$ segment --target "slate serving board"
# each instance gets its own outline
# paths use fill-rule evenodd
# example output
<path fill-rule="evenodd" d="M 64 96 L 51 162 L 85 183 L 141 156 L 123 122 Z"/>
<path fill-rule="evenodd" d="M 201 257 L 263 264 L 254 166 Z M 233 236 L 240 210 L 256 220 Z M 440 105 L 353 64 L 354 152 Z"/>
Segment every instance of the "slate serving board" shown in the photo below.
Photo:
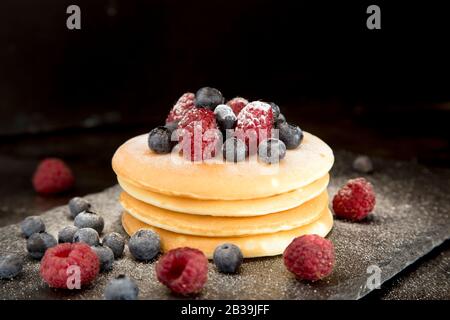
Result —
<path fill-rule="evenodd" d="M 331 276 L 313 284 L 296 280 L 284 267 L 280 256 L 245 260 L 239 275 L 224 275 L 216 272 L 214 267 L 210 262 L 209 279 L 203 291 L 195 299 L 359 299 L 371 291 L 367 284 L 369 266 L 374 265 L 381 269 L 381 283 L 389 279 L 450 237 L 450 171 L 442 170 L 436 172 L 411 163 L 375 159 L 375 173 L 366 176 L 374 185 L 377 195 L 376 209 L 365 222 L 355 223 L 337 220 L 329 238 L 334 242 L 337 257 L 336 266 Z M 171 299 L 180 298 L 170 294 L 168 290 L 156 280 L 153 263 L 135 262 L 127 251 L 124 257 L 116 261 L 111 272 L 101 274 L 92 285 L 79 291 L 49 289 L 38 276 L 39 262 L 26 257 L 24 240 L 17 224 L 0 228 L 0 247 L 2 252 L 18 252 L 24 254 L 26 263 L 22 274 L 15 279 L 0 281 L 0 299 L 102 299 L 103 290 L 110 278 L 123 273 L 135 279 L 140 287 L 140 299 Z M 105 232 L 116 231 L 124 233 L 120 223 L 121 208 L 116 199 L 121 190 L 117 185 L 102 192 L 86 196 L 93 204 L 93 208 L 103 215 L 106 224 Z M 345 152 L 338 152 L 329 188 L 330 196 L 348 179 L 361 175 L 351 171 L 351 161 L 355 155 Z M 48 231 L 56 236 L 58 230 L 72 222 L 68 215 L 68 208 L 63 205 L 42 214 Z"/>

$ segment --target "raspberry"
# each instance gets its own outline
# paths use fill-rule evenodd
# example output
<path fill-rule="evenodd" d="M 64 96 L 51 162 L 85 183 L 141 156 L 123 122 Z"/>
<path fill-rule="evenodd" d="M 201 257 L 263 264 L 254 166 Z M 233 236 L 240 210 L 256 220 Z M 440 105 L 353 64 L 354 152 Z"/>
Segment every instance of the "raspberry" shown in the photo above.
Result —
<path fill-rule="evenodd" d="M 38 166 L 33 176 L 32 180 L 34 188 L 38 193 L 45 194 L 50 194 L 62 192 L 67 190 L 71 188 L 75 181 L 74 177 L 71 170 L 61 159 L 55 158 L 48 158 L 41 161 Z"/>
<path fill-rule="evenodd" d="M 227 105 L 230 106 L 236 116 L 238 116 L 238 115 L 243 108 L 249 103 L 245 98 L 239 97 L 235 97 L 227 102 Z"/>
<path fill-rule="evenodd" d="M 186 112 L 195 107 L 194 106 L 195 94 L 188 92 L 182 95 L 178 100 L 171 110 L 169 114 L 166 119 L 166 123 L 176 122 L 182 119 L 182 118 L 186 113 Z"/>
<path fill-rule="evenodd" d="M 83 243 L 63 243 L 47 250 L 41 262 L 40 271 L 41 276 L 46 283 L 51 287 L 56 288 L 68 288 L 68 282 L 75 285 L 77 284 L 77 269 L 68 269 L 72 266 L 79 266 L 80 285 L 83 286 L 88 284 L 95 279 L 99 271 L 99 260 L 95 252 L 87 245 Z M 73 278 L 73 283 L 71 278 Z"/>
<path fill-rule="evenodd" d="M 336 216 L 338 217 L 355 221 L 361 220 L 367 216 L 374 208 L 376 200 L 375 199 L 375 194 L 371 183 L 363 178 L 357 178 L 348 181 L 346 185 L 341 188 L 333 198 L 333 209 Z"/>
<path fill-rule="evenodd" d="M 283 254 L 284 263 L 287 269 L 294 274 L 300 279 L 311 281 L 315 281 L 323 278 L 327 276 L 332 272 L 335 260 L 335 255 L 333 243 L 330 241 L 317 235 L 304 235 L 294 239 L 285 250 Z"/>
<path fill-rule="evenodd" d="M 189 110 L 180 121 L 178 125 L 178 129 L 181 129 L 179 137 L 180 146 L 185 157 L 193 161 L 197 161 L 211 158 L 215 156 L 219 140 L 219 132 L 215 118 L 214 112 L 205 108 L 194 108 Z"/>
<path fill-rule="evenodd" d="M 185 247 L 168 251 L 158 262 L 156 266 L 157 279 L 175 293 L 185 295 L 200 292 L 207 280 L 208 261 L 205 255 L 199 250 Z"/>

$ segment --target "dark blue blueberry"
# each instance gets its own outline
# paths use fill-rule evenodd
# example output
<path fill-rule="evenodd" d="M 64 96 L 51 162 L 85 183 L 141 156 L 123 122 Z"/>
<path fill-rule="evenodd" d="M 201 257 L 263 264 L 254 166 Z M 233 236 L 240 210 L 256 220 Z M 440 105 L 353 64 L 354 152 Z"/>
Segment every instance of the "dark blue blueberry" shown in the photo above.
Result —
<path fill-rule="evenodd" d="M 109 247 L 112 251 L 114 255 L 115 258 L 118 258 L 122 256 L 124 249 L 125 244 L 125 240 L 123 236 L 118 233 L 114 232 L 108 234 L 104 237 L 102 242 L 103 246 Z"/>
<path fill-rule="evenodd" d="M 226 273 L 236 273 L 241 265 L 243 261 L 243 255 L 239 247 L 233 244 L 227 243 L 218 246 L 215 250 L 213 256 L 213 260 L 219 272 Z"/>
<path fill-rule="evenodd" d="M 97 255 L 99 259 L 100 265 L 100 270 L 103 271 L 109 271 L 112 269 L 114 260 L 114 256 L 113 252 L 109 247 L 101 246 L 93 246 L 92 248 Z"/>
<path fill-rule="evenodd" d="M 46 228 L 44 223 L 42 219 L 38 216 L 29 216 L 22 221 L 20 225 L 21 227 L 22 234 L 27 238 L 31 236 L 32 234 L 37 233 L 44 232 Z"/>
<path fill-rule="evenodd" d="M 274 127 L 278 129 L 282 124 L 286 123 L 286 119 L 284 115 L 280 113 L 278 117 L 276 119 L 274 125 Z"/>
<path fill-rule="evenodd" d="M 79 229 L 75 226 L 66 226 L 58 232 L 58 243 L 72 243 L 75 234 Z"/>
<path fill-rule="evenodd" d="M 279 132 L 279 139 L 284 142 L 285 146 L 289 150 L 297 148 L 300 144 L 303 138 L 303 133 L 301 129 L 297 126 L 294 126 L 287 123 L 284 123 L 278 126 Z"/>
<path fill-rule="evenodd" d="M 214 88 L 208 87 L 203 87 L 196 92 L 195 99 L 195 103 L 196 107 L 202 107 L 207 108 L 211 110 L 214 110 L 219 104 L 223 104 L 224 102 L 224 98 L 221 92 L 218 90 Z"/>
<path fill-rule="evenodd" d="M 172 131 L 168 128 L 164 126 L 160 126 L 155 128 L 149 133 L 148 140 L 148 145 L 150 149 L 154 152 L 158 154 L 166 154 L 171 152 L 173 145 L 171 139 Z"/>
<path fill-rule="evenodd" d="M 80 213 L 76 216 L 74 221 L 74 225 L 79 228 L 91 228 L 95 229 L 100 235 L 103 230 L 104 226 L 104 220 L 102 217 L 91 211 L 85 211 Z"/>
<path fill-rule="evenodd" d="M 94 229 L 90 228 L 82 228 L 77 231 L 76 231 L 74 235 L 73 240 L 74 243 L 78 242 L 82 242 L 87 244 L 90 246 L 95 246 L 100 244 L 98 232 Z"/>
<path fill-rule="evenodd" d="M 12 254 L 1 254 L 0 257 L 0 279 L 11 279 L 18 275 L 22 270 L 23 268 L 23 258 L 20 256 L 16 254 L 10 253 Z"/>
<path fill-rule="evenodd" d="M 235 127 L 237 119 L 236 116 L 233 111 L 228 105 L 220 104 L 214 110 L 215 116 L 220 129 L 223 130 L 232 129 Z"/>
<path fill-rule="evenodd" d="M 271 138 L 261 142 L 258 148 L 258 153 L 259 159 L 266 163 L 270 164 L 277 163 L 286 156 L 286 147 L 284 143 L 277 139 Z"/>
<path fill-rule="evenodd" d="M 174 121 L 167 123 L 163 126 L 166 127 L 171 133 L 178 128 L 178 121 Z"/>
<path fill-rule="evenodd" d="M 271 106 L 273 115 L 273 119 L 275 119 L 275 120 L 279 117 L 280 113 L 280 109 L 278 105 L 273 102 L 270 102 L 269 105 Z"/>
<path fill-rule="evenodd" d="M 241 140 L 235 137 L 234 137 L 227 139 L 223 145 L 223 155 L 226 161 L 231 162 L 237 162 L 244 161 L 246 157 L 247 153 L 247 148 L 245 143 Z"/>
<path fill-rule="evenodd" d="M 30 256 L 35 259 L 41 259 L 44 255 L 46 250 L 57 245 L 56 239 L 51 235 L 45 232 L 40 233 L 35 233 L 30 236 L 27 240 L 27 245 L 26 243 L 27 250 Z"/>
<path fill-rule="evenodd" d="M 82 198 L 78 197 L 75 197 L 70 200 L 68 204 L 70 212 L 71 217 L 74 218 L 81 212 L 89 210 L 91 206 L 89 202 L 86 200 Z"/>
<path fill-rule="evenodd" d="M 139 289 L 135 282 L 129 278 L 123 275 L 119 275 L 118 277 L 114 279 L 109 282 L 105 289 L 104 295 L 105 299 L 110 300 L 136 300 L 138 297 Z"/>
<path fill-rule="evenodd" d="M 160 251 L 160 239 L 159 235 L 154 232 L 150 230 L 146 230 L 142 229 L 133 234 L 128 243 L 129 250 L 135 259 L 142 261 L 148 261 L 153 259 Z"/>

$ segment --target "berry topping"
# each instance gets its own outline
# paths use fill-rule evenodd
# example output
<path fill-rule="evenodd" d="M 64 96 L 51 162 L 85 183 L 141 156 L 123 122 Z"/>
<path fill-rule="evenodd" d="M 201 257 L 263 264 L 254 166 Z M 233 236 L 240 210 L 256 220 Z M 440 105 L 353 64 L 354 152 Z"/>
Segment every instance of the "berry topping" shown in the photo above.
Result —
<path fill-rule="evenodd" d="M 40 162 L 35 172 L 32 180 L 34 188 L 38 193 L 45 194 L 50 194 L 57 193 L 65 191 L 69 189 L 73 186 L 75 180 L 71 170 L 62 160 L 55 158 L 47 158 Z"/>
<path fill-rule="evenodd" d="M 20 225 L 22 233 L 26 238 L 30 237 L 33 233 L 37 233 L 44 232 L 46 229 L 45 225 L 41 217 L 37 216 L 29 216 L 22 221 Z"/>
<path fill-rule="evenodd" d="M 93 246 L 92 248 L 93 250 L 96 254 L 99 260 L 100 267 L 100 271 L 108 271 L 112 269 L 114 260 L 114 255 L 111 249 L 107 247 L 101 246 Z"/>
<path fill-rule="evenodd" d="M 189 93 L 184 93 L 178 100 L 171 110 L 167 118 L 166 119 L 166 124 L 168 124 L 174 122 L 178 122 L 183 117 L 186 112 L 195 107 L 194 105 L 194 101 L 195 97 L 193 93 L 187 92 Z"/>
<path fill-rule="evenodd" d="M 137 300 L 139 292 L 139 288 L 133 280 L 129 278 L 124 275 L 120 275 L 109 282 L 104 291 L 104 296 L 106 300 Z"/>
<path fill-rule="evenodd" d="M 58 232 L 58 243 L 72 243 L 76 232 L 79 230 L 76 226 L 66 226 Z"/>
<path fill-rule="evenodd" d="M 172 131 L 165 126 L 159 126 L 150 131 L 148 138 L 148 145 L 150 149 L 154 152 L 158 154 L 166 154 L 171 152 L 173 144 L 171 139 Z"/>
<path fill-rule="evenodd" d="M 74 221 L 74 225 L 79 228 L 92 228 L 96 230 L 100 235 L 103 230 L 104 226 L 104 220 L 102 217 L 91 211 L 85 211 L 80 213 L 75 217 Z"/>
<path fill-rule="evenodd" d="M 100 241 L 99 240 L 99 236 L 97 231 L 91 228 L 81 228 L 75 232 L 73 239 L 73 243 L 81 242 L 85 243 L 90 246 L 94 246 L 99 245 Z"/>
<path fill-rule="evenodd" d="M 284 142 L 285 145 L 288 150 L 295 149 L 299 146 L 303 138 L 303 133 L 301 129 L 297 126 L 295 126 L 291 125 L 286 122 L 285 122 L 278 125 L 279 133 L 279 139 Z"/>
<path fill-rule="evenodd" d="M 275 119 L 274 126 L 276 128 L 280 128 L 278 127 L 285 123 L 286 123 L 286 119 L 284 115 L 280 113 L 278 117 Z"/>
<path fill-rule="evenodd" d="M 86 211 L 90 209 L 91 205 L 88 201 L 82 198 L 78 197 L 75 197 L 70 200 L 68 204 L 70 212 L 70 215 L 74 218 L 80 213 L 84 211 Z"/>
<path fill-rule="evenodd" d="M 1 254 L 0 257 L 0 279 L 11 279 L 15 277 L 22 271 L 23 267 L 23 258 L 16 254 Z"/>
<path fill-rule="evenodd" d="M 71 288 L 69 289 L 79 288 L 77 285 L 83 286 L 88 284 L 95 279 L 99 271 L 99 261 L 97 256 L 94 252 L 88 245 L 81 243 L 72 244 L 68 243 L 62 243 L 48 250 L 47 251 L 41 262 L 40 271 L 41 276 L 46 283 L 51 287 L 58 288 Z"/>
<path fill-rule="evenodd" d="M 225 130 L 234 128 L 236 123 L 236 117 L 233 111 L 229 106 L 222 104 L 220 105 L 219 105 L 214 109 L 214 113 L 216 117 L 217 122 L 219 125 L 220 129 Z"/>
<path fill-rule="evenodd" d="M 269 105 L 271 106 L 273 114 L 273 119 L 277 119 L 279 117 L 280 113 L 280 109 L 278 105 L 273 102 L 270 102 Z"/>
<path fill-rule="evenodd" d="M 237 162 L 244 161 L 246 157 L 247 153 L 247 149 L 246 144 L 241 140 L 236 138 L 236 137 L 232 137 L 227 139 L 223 145 L 223 155 L 225 160 L 229 162 Z"/>
<path fill-rule="evenodd" d="M 130 252 L 136 260 L 143 261 L 149 261 L 156 257 L 156 256 L 160 251 L 160 239 L 159 235 L 151 230 L 146 230 L 142 229 L 134 233 L 129 240 L 128 246 Z"/>
<path fill-rule="evenodd" d="M 27 240 L 26 246 L 29 254 L 32 258 L 36 259 L 40 259 L 45 255 L 46 250 L 57 245 L 56 239 L 51 235 L 45 232 L 40 233 L 35 233 L 30 236 Z"/>
<path fill-rule="evenodd" d="M 333 243 L 330 241 L 317 235 L 304 235 L 294 239 L 285 250 L 283 254 L 284 263 L 287 269 L 296 275 L 299 279 L 311 281 L 317 281 L 329 275 L 333 270 L 335 259 L 335 253 Z"/>
<path fill-rule="evenodd" d="M 333 198 L 333 208 L 334 212 L 337 217 L 356 221 L 364 219 L 374 208 L 376 200 L 372 184 L 363 178 L 356 178 L 348 181 L 346 185 L 341 188 Z"/>
<path fill-rule="evenodd" d="M 124 250 L 125 244 L 125 240 L 121 234 L 114 232 L 108 234 L 104 237 L 102 242 L 103 246 L 109 247 L 113 252 L 114 254 L 114 258 L 120 258 L 122 255 Z"/>
<path fill-rule="evenodd" d="M 199 250 L 185 247 L 172 250 L 163 255 L 156 265 L 156 272 L 158 280 L 169 288 L 172 292 L 184 295 L 192 294 L 200 292 L 207 280 L 208 266 L 208 261 L 205 255 Z"/>
<path fill-rule="evenodd" d="M 239 97 L 235 97 L 227 102 L 227 105 L 230 106 L 236 116 L 240 113 L 240 112 L 249 102 L 245 98 Z"/>
<path fill-rule="evenodd" d="M 353 163 L 353 169 L 358 172 L 361 173 L 371 173 L 373 170 L 373 164 L 371 160 L 368 156 L 361 155 L 361 156 L 356 157 Z"/>
<path fill-rule="evenodd" d="M 219 272 L 226 273 L 236 273 L 241 265 L 243 261 L 243 255 L 239 247 L 233 244 L 226 243 L 216 247 L 213 256 L 213 260 Z"/>
<path fill-rule="evenodd" d="M 224 99 L 220 91 L 214 88 L 208 87 L 204 87 L 199 89 L 196 93 L 195 98 L 195 106 L 198 107 L 209 108 L 207 109 L 213 110 L 215 109 L 217 105 L 222 104 L 224 103 Z"/>
<path fill-rule="evenodd" d="M 258 148 L 258 155 L 260 160 L 266 163 L 271 164 L 277 163 L 286 156 L 286 147 L 284 143 L 280 140 L 274 138 L 270 138 L 261 142 Z"/>

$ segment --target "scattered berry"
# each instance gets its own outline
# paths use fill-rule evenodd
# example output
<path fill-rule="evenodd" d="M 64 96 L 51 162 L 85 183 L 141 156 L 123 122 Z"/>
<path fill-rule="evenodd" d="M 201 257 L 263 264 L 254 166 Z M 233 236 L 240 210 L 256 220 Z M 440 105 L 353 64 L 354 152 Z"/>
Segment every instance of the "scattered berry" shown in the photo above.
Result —
<path fill-rule="evenodd" d="M 83 242 L 90 246 L 96 246 L 100 244 L 98 232 L 94 229 L 90 228 L 81 228 L 75 232 L 73 239 L 73 243 Z"/>
<path fill-rule="evenodd" d="M 104 228 L 104 220 L 102 217 L 91 211 L 85 211 L 80 213 L 75 217 L 74 221 L 74 225 L 79 228 L 90 228 L 95 229 L 100 235 Z"/>
<path fill-rule="evenodd" d="M 72 243 L 76 232 L 79 230 L 76 226 L 66 226 L 58 232 L 58 243 Z"/>
<path fill-rule="evenodd" d="M 11 279 L 15 277 L 22 271 L 23 267 L 23 258 L 16 254 L 1 254 L 0 257 L 0 279 Z"/>
<path fill-rule="evenodd" d="M 237 137 L 232 137 L 228 139 L 227 139 L 223 145 L 223 155 L 226 161 L 231 162 L 237 162 L 244 161 L 246 157 L 247 153 L 247 149 L 246 145 L 242 140 L 235 138 Z"/>
<path fill-rule="evenodd" d="M 235 97 L 227 102 L 227 105 L 229 105 L 233 111 L 236 116 L 237 116 L 240 112 L 249 102 L 249 101 L 241 97 Z"/>
<path fill-rule="evenodd" d="M 273 115 L 273 119 L 278 119 L 278 118 L 281 113 L 280 114 L 280 109 L 278 105 L 273 102 L 270 102 L 269 105 L 271 106 Z"/>
<path fill-rule="evenodd" d="M 226 243 L 216 247 L 213 256 L 213 260 L 218 269 L 219 272 L 226 273 L 236 273 L 241 265 L 243 261 L 243 255 L 239 247 L 233 244 Z"/>
<path fill-rule="evenodd" d="M 333 209 L 336 216 L 342 218 L 356 221 L 364 219 L 374 208 L 376 200 L 372 184 L 363 178 L 356 178 L 348 181 L 346 185 L 341 188 L 333 198 Z"/>
<path fill-rule="evenodd" d="M 216 117 L 217 122 L 221 130 L 233 129 L 235 127 L 236 121 L 236 116 L 233 112 L 233 110 L 228 106 L 223 104 L 219 104 L 214 110 L 214 113 Z"/>
<path fill-rule="evenodd" d="M 136 300 L 139 293 L 139 289 L 135 282 L 129 278 L 124 275 L 119 275 L 118 277 L 110 281 L 106 287 L 104 293 L 105 299 L 110 300 Z"/>
<path fill-rule="evenodd" d="M 163 126 L 166 127 L 172 134 L 178 127 L 178 121 L 173 121 L 168 123 L 167 123 Z"/>
<path fill-rule="evenodd" d="M 119 233 L 113 232 L 108 234 L 104 237 L 102 242 L 103 246 L 109 247 L 113 252 L 114 256 L 116 259 L 121 257 L 123 253 L 125 245 L 125 239 Z"/>
<path fill-rule="evenodd" d="M 56 239 L 51 235 L 45 232 L 40 233 L 35 233 L 30 236 L 27 240 L 26 246 L 29 254 L 32 258 L 36 259 L 40 259 L 45 255 L 46 250 L 57 245 Z"/>
<path fill-rule="evenodd" d="M 75 197 L 70 200 L 68 204 L 70 212 L 71 217 L 74 218 L 80 213 L 84 211 L 86 211 L 90 209 L 91 205 L 88 201 L 80 197 Z"/>
<path fill-rule="evenodd" d="M 160 126 L 155 128 L 149 133 L 148 140 L 148 145 L 151 150 L 158 154 L 166 154 L 171 152 L 173 144 L 171 138 L 172 132 L 166 126 Z"/>
<path fill-rule="evenodd" d="M 299 146 L 303 138 L 303 131 L 297 126 L 289 125 L 286 121 L 278 126 L 279 132 L 279 139 L 284 142 L 285 145 L 288 150 L 295 149 Z"/>
<path fill-rule="evenodd" d="M 67 190 L 71 188 L 75 181 L 74 177 L 71 170 L 62 160 L 55 158 L 47 158 L 40 162 L 35 172 L 32 180 L 34 188 L 38 193 L 45 194 L 50 194 L 62 192 Z"/>
<path fill-rule="evenodd" d="M 93 246 L 92 248 L 95 253 L 96 253 L 99 260 L 100 267 L 100 271 L 109 271 L 112 269 L 114 260 L 114 255 L 112 251 L 109 247 L 101 246 Z"/>
<path fill-rule="evenodd" d="M 195 95 L 192 93 L 187 92 L 189 93 L 184 93 L 178 100 L 171 110 L 167 118 L 166 119 L 166 124 L 177 122 L 184 116 L 186 112 L 195 107 L 194 103 Z"/>
<path fill-rule="evenodd" d="M 175 293 L 184 295 L 198 293 L 203 287 L 207 281 L 208 265 L 208 261 L 205 255 L 199 250 L 191 248 L 178 248 L 169 251 L 160 259 L 156 265 L 156 269 L 157 279 Z"/>
<path fill-rule="evenodd" d="M 333 243 L 330 241 L 317 235 L 311 234 L 313 235 L 306 235 L 295 238 L 284 251 L 283 255 L 284 263 L 287 269 L 301 279 L 311 281 L 319 280 L 329 275 L 333 270 L 335 259 L 335 253 Z"/>
<path fill-rule="evenodd" d="M 150 230 L 141 229 L 131 236 L 128 243 L 129 250 L 132 255 L 136 259 L 140 261 L 148 261 L 154 259 L 160 251 L 160 239 L 158 234 Z"/>
<path fill-rule="evenodd" d="M 285 157 L 286 153 L 286 147 L 284 143 L 280 140 L 274 138 L 270 138 L 261 142 L 258 148 L 258 153 L 259 159 L 266 163 L 271 164 L 277 163 Z"/>
<path fill-rule="evenodd" d="M 97 256 L 93 250 L 87 245 L 83 243 L 64 243 L 47 250 L 41 262 L 40 271 L 41 276 L 46 283 L 51 287 L 56 288 L 66 288 L 70 285 L 75 285 L 75 287 L 69 287 L 71 289 L 76 288 L 76 282 L 71 284 L 71 277 L 76 273 L 71 267 L 75 266 L 79 268 L 80 282 L 80 287 L 88 284 L 95 279 L 99 271 L 99 261 Z"/>
<path fill-rule="evenodd" d="M 204 87 L 199 89 L 196 93 L 195 98 L 195 106 L 198 107 L 209 108 L 207 109 L 213 110 L 215 109 L 217 105 L 222 104 L 224 103 L 224 99 L 220 91 L 214 88 L 208 87 Z"/>
<path fill-rule="evenodd" d="M 33 233 L 37 233 L 44 232 L 46 229 L 45 225 L 41 217 L 37 216 L 30 216 L 26 218 L 20 223 L 22 233 L 26 238 L 30 237 Z"/>
<path fill-rule="evenodd" d="M 274 123 L 274 127 L 278 129 L 282 124 L 286 123 L 286 119 L 284 115 L 280 113 L 278 117 L 276 118 Z"/>
<path fill-rule="evenodd" d="M 373 164 L 371 160 L 368 156 L 363 155 L 359 155 L 361 156 L 356 157 L 353 163 L 353 169 L 358 172 L 361 173 L 369 173 L 373 172 Z"/>

